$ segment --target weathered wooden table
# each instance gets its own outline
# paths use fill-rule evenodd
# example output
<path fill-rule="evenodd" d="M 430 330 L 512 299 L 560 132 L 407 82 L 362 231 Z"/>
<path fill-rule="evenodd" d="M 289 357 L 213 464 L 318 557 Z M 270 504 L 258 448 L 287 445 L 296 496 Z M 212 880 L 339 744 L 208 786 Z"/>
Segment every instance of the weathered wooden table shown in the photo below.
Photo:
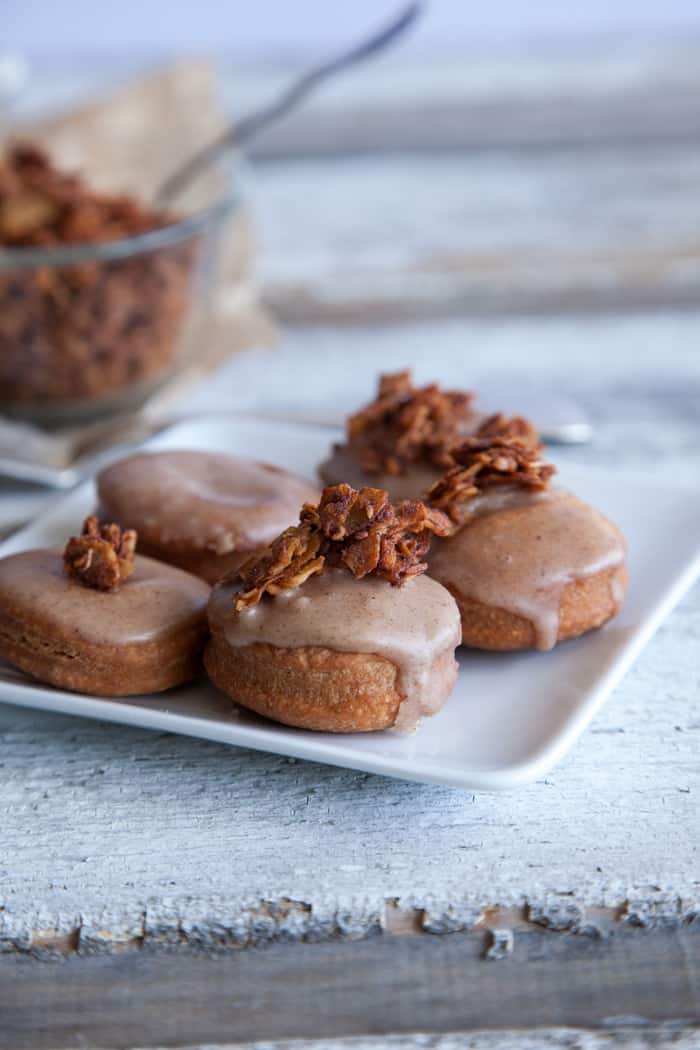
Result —
<path fill-rule="evenodd" d="M 325 1045 L 475 1047 L 700 1047 L 700 595 L 696 589 L 673 614 L 572 753 L 546 779 L 508 795 L 479 795 L 406 783 L 201 742 L 0 707 L 0 1047 L 145 1047 L 320 1039 Z M 574 396 L 595 419 L 594 443 L 565 453 L 571 459 L 646 471 L 652 501 L 655 476 L 700 477 L 700 245 L 696 203 L 700 172 L 697 126 L 698 51 L 689 45 L 666 54 L 597 54 L 595 81 L 592 57 L 531 83 L 529 59 L 510 67 L 510 87 L 436 97 L 419 74 L 376 82 L 371 108 L 348 89 L 260 143 L 255 186 L 263 246 L 261 272 L 268 299 L 288 328 L 279 349 L 238 359 L 186 407 L 234 406 L 287 412 L 339 410 L 368 393 L 375 370 L 413 364 L 419 376 L 474 385 L 543 386 Z"/>

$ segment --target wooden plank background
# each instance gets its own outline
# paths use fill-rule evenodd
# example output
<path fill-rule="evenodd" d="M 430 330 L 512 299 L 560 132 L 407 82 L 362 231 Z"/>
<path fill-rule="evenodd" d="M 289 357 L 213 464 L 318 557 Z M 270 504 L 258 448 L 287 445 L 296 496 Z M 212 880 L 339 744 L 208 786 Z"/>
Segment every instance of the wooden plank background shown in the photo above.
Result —
<path fill-rule="evenodd" d="M 602 1029 L 610 1042 L 582 1041 L 569 1034 L 568 1048 L 624 1045 L 631 1025 L 651 1042 L 632 1041 L 628 1046 L 681 1046 L 693 1038 L 691 1025 L 700 1021 L 696 996 L 700 972 L 693 958 L 700 934 L 665 930 L 652 940 L 631 932 L 604 942 L 533 933 L 519 939 L 515 955 L 497 964 L 484 959 L 482 938 L 456 933 L 446 937 L 388 937 L 349 944 L 288 945 L 211 957 L 189 951 L 156 955 L 147 952 L 69 961 L 60 966 L 39 966 L 26 959 L 0 960 L 0 1049 L 5 1050 L 59 1050 L 64 1047 L 206 1046 L 282 1039 L 329 1040 L 351 1036 L 374 1036 L 378 1046 L 388 1034 L 511 1029 Z M 412 1038 L 409 1046 L 426 1046 L 426 1041 Z M 640 1014 L 642 996 L 648 1005 Z M 466 1039 L 457 1045 L 474 1046 Z"/>

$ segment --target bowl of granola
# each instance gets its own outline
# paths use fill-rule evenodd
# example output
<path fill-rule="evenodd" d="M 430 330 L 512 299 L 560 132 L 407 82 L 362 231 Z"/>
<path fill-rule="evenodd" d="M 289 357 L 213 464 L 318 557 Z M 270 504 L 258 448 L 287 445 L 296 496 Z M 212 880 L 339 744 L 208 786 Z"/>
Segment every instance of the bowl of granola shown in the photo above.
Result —
<path fill-rule="evenodd" d="M 59 170 L 42 149 L 29 142 L 14 144 L 0 163 L 0 413 L 46 425 L 85 421 L 137 406 L 189 359 L 204 336 L 216 288 L 219 254 L 228 221 L 238 207 L 238 194 L 230 182 L 197 211 L 186 215 L 160 209 L 127 195 L 108 194 L 91 188 L 81 176 Z"/>

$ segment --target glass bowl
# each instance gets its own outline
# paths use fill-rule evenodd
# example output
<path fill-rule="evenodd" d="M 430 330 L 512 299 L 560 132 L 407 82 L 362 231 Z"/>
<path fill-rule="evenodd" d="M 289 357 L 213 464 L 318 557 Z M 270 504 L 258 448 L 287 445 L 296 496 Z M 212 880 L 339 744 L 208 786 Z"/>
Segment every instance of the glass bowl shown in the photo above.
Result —
<path fill-rule="evenodd" d="M 83 422 L 136 407 L 185 364 L 205 336 L 220 274 L 219 256 L 240 201 L 236 181 L 230 179 L 199 210 L 170 225 L 114 241 L 35 248 L 0 248 L 0 413 L 46 426 Z"/>

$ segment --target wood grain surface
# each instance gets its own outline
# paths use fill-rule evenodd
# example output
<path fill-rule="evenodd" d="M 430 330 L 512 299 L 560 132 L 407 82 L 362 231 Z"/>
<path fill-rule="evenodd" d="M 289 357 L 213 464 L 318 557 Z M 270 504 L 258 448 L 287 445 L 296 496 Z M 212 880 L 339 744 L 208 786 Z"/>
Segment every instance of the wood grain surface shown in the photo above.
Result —
<path fill-rule="evenodd" d="M 363 324 L 412 318 L 533 312 L 606 311 L 672 306 L 694 307 L 700 300 L 700 234 L 695 217 L 700 169 L 700 150 L 695 141 L 630 149 L 620 143 L 588 148 L 515 149 L 469 154 L 352 157 L 332 162 L 303 158 L 286 165 L 262 165 L 257 169 L 254 193 L 263 251 L 260 272 L 265 298 L 281 320 L 293 323 Z"/>
<path fill-rule="evenodd" d="M 522 40 L 520 46 L 489 46 L 475 34 L 472 40 L 433 56 L 401 55 L 400 50 L 325 88 L 282 123 L 269 127 L 252 146 L 253 158 L 265 161 L 311 156 L 327 157 L 376 153 L 392 154 L 484 151 L 515 146 L 531 149 L 579 145 L 588 148 L 612 143 L 630 147 L 697 139 L 698 115 L 693 99 L 698 90 L 700 46 L 696 33 L 690 31 L 684 38 L 664 33 L 623 36 L 616 34 Z M 238 67 L 225 81 L 232 109 L 243 110 L 279 90 L 294 73 L 294 63 L 281 61 Z"/>
<path fill-rule="evenodd" d="M 655 1029 L 673 1047 L 676 1037 L 700 1036 L 700 1010 L 696 999 L 700 932 L 674 930 L 657 934 L 652 940 L 631 932 L 603 941 L 593 938 L 568 939 L 534 932 L 519 938 L 512 958 L 496 964 L 484 960 L 481 938 L 460 933 L 444 938 L 390 937 L 349 944 L 285 945 L 211 957 L 190 951 L 125 954 L 89 960 L 70 959 L 60 966 L 39 967 L 22 958 L 0 960 L 0 1048 L 50 1050 L 79 1046 L 130 1047 L 205 1045 L 291 1038 L 303 1040 L 404 1033 L 542 1027 L 605 1029 L 627 1035 L 630 1027 Z"/>
<path fill-rule="evenodd" d="M 532 311 L 613 310 L 635 307 L 693 306 L 700 300 L 700 239 L 695 218 L 699 166 L 697 97 L 700 48 L 696 39 L 631 41 L 617 38 L 554 48 L 539 43 L 516 51 L 490 52 L 478 46 L 435 64 L 388 61 L 339 82 L 254 143 L 254 192 L 263 246 L 261 277 L 267 299 L 282 319 L 294 323 L 367 323 L 417 317 Z M 237 90 L 242 105 L 273 93 L 288 73 L 263 69 L 228 82 L 233 105 Z"/>

